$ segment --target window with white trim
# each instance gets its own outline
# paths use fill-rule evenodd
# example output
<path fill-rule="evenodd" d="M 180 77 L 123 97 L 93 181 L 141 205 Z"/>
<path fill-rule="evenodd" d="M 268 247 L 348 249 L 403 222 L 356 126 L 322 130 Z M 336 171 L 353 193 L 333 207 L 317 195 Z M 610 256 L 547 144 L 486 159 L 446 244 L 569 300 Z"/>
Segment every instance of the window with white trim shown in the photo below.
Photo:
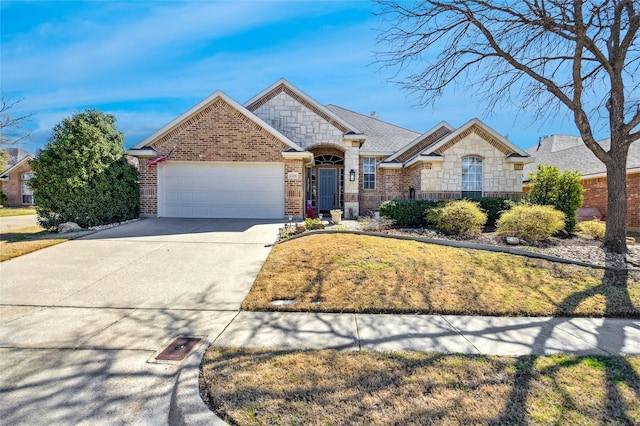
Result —
<path fill-rule="evenodd" d="M 22 204 L 29 205 L 34 205 L 33 198 L 33 192 L 29 184 L 29 180 L 35 175 L 32 173 L 25 173 L 21 175 L 21 186 Z"/>
<path fill-rule="evenodd" d="M 473 198 L 482 197 L 483 185 L 483 162 L 482 158 L 475 156 L 469 156 L 462 159 L 462 197 L 469 198 Z"/>
<path fill-rule="evenodd" d="M 375 158 L 363 158 L 363 189 L 368 190 L 376 190 L 376 163 Z"/>

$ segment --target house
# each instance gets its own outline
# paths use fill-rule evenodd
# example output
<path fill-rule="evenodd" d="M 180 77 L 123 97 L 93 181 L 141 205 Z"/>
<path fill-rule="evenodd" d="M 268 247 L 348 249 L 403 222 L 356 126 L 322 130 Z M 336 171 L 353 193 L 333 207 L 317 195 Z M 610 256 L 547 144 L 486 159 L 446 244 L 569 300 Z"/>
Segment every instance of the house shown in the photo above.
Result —
<path fill-rule="evenodd" d="M 34 158 L 28 152 L 20 148 L 9 148 L 5 150 L 9 155 L 9 159 L 7 163 L 7 169 L 0 174 L 0 182 L 2 191 L 7 197 L 7 202 L 4 204 L 9 207 L 21 207 L 33 205 L 33 193 L 27 182 L 33 177 L 30 166 L 30 161 Z"/>
<path fill-rule="evenodd" d="M 525 165 L 525 187 L 528 181 L 529 173 L 537 171 L 537 164 L 549 164 L 557 167 L 562 171 L 570 170 L 580 172 L 582 176 L 581 182 L 585 189 L 582 209 L 599 210 L 605 217 L 607 212 L 607 182 L 606 167 L 584 144 L 580 137 L 567 135 L 553 135 L 543 137 L 538 144 L 526 150 L 530 155 L 535 157 L 535 162 Z M 627 227 L 631 230 L 640 230 L 640 141 L 636 141 L 631 144 L 628 155 L 627 166 L 627 194 L 628 198 L 627 219 Z M 610 147 L 610 139 L 604 139 L 597 142 L 607 151 Z"/>
<path fill-rule="evenodd" d="M 317 213 L 340 208 L 348 219 L 378 209 L 381 202 L 389 199 L 414 197 L 436 199 L 459 198 L 463 196 L 499 196 L 519 198 L 522 193 L 523 167 L 533 158 L 476 118 L 456 129 L 444 122 L 421 134 L 380 120 L 374 115 L 364 115 L 333 105 L 322 105 L 286 80 L 281 79 L 241 105 L 219 90 L 129 150 L 128 154 L 137 158 L 141 175 L 141 215 L 166 217 L 217 217 L 262 218 L 303 217 L 309 204 Z"/>

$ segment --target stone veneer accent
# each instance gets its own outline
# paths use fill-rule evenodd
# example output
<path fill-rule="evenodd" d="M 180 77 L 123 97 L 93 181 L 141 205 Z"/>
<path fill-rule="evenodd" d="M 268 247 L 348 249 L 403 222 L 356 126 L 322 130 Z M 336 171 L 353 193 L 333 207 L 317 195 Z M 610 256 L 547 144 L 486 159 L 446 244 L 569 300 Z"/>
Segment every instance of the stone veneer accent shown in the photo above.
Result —
<path fill-rule="evenodd" d="M 217 99 L 150 144 L 161 154 L 166 154 L 176 147 L 168 161 L 206 161 L 257 162 L 278 162 L 285 163 L 285 211 L 283 215 L 303 216 L 303 176 L 302 160 L 290 160 L 285 162 L 282 152 L 290 147 L 230 105 L 221 99 Z M 148 159 L 140 158 L 141 216 L 157 215 L 157 169 L 163 165 L 147 168 Z M 286 176 L 287 171 L 298 171 L 299 180 L 289 180 Z"/>
<path fill-rule="evenodd" d="M 250 105 L 249 110 L 303 148 L 308 149 L 314 146 L 328 144 L 344 147 L 343 135 L 347 129 L 337 123 L 316 108 L 305 102 L 287 89 L 279 91 L 271 97 L 266 97 L 261 101 Z"/>
<path fill-rule="evenodd" d="M 483 189 L 484 193 L 511 192 L 521 192 L 523 172 L 517 169 L 510 163 L 505 162 L 505 155 L 510 152 L 501 143 L 497 148 L 495 139 L 486 140 L 487 132 L 465 131 L 462 138 L 457 137 L 454 145 L 446 144 L 449 148 L 440 152 L 444 159 L 443 163 L 433 163 L 432 170 L 422 170 L 422 191 L 461 191 L 462 173 L 462 157 L 477 156 L 483 158 Z M 467 130 L 480 129 L 476 125 Z"/>
<path fill-rule="evenodd" d="M 288 98 L 303 106 L 336 128 L 342 133 L 347 133 L 349 130 L 323 111 L 294 92 L 284 85 L 282 84 L 265 95 L 262 98 L 247 106 L 248 110 L 253 112 L 257 115 L 256 111 L 269 103 L 272 103 L 272 99 L 276 97 L 280 97 L 280 99 L 286 99 Z M 273 105 L 277 105 L 277 101 L 276 103 Z"/>

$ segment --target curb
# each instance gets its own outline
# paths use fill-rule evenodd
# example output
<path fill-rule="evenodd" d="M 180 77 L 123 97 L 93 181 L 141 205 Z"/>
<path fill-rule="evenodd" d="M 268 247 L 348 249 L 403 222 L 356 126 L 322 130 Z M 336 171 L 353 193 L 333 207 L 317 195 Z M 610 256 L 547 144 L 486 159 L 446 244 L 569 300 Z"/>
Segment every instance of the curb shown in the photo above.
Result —
<path fill-rule="evenodd" d="M 286 239 L 278 241 L 276 244 L 286 243 L 288 241 L 316 234 L 349 234 L 371 236 L 394 239 L 414 241 L 450 247 L 481 250 L 515 255 L 561 263 L 617 272 L 627 272 L 628 269 L 597 265 L 592 264 L 580 261 L 562 258 L 532 251 L 518 249 L 514 248 L 482 244 L 471 243 L 460 241 L 435 239 L 397 235 L 393 235 L 381 233 L 361 231 L 337 230 L 316 230 L 292 236 Z"/>
<path fill-rule="evenodd" d="M 168 418 L 168 424 L 177 426 L 188 425 L 195 425 L 199 426 L 212 425 L 228 425 L 224 421 L 214 414 L 207 406 L 201 398 L 199 388 L 199 378 L 200 364 L 205 352 L 211 343 L 210 341 L 203 339 L 196 350 L 191 353 L 183 363 L 177 375 L 171 397 Z"/>

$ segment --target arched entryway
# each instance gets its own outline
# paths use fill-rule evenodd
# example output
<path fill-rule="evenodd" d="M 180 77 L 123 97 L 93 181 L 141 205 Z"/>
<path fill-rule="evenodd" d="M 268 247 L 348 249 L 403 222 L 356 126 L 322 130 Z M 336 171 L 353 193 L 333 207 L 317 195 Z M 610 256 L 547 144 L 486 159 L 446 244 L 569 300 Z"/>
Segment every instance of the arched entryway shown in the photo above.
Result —
<path fill-rule="evenodd" d="M 344 168 L 344 153 L 338 149 L 334 148 L 319 148 L 311 151 L 314 155 L 314 167 L 310 168 L 307 177 L 306 190 L 307 204 L 311 205 L 315 213 L 327 213 L 333 209 L 343 209 L 344 203 L 344 185 L 345 181 Z"/>

